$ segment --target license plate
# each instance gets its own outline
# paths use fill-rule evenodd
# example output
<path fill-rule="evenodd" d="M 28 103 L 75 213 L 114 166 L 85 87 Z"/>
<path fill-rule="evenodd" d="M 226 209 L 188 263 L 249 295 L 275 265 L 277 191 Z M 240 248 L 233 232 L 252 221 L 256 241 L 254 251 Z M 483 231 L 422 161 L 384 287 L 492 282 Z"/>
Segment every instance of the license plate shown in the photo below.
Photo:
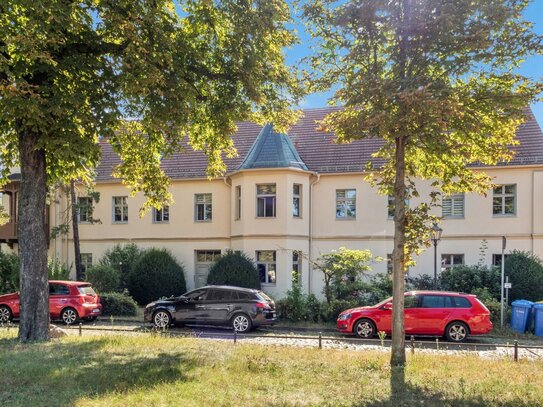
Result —
<path fill-rule="evenodd" d="M 93 313 L 99 313 L 100 311 L 100 309 L 96 308 L 97 309 L 93 309 L 92 312 Z"/>

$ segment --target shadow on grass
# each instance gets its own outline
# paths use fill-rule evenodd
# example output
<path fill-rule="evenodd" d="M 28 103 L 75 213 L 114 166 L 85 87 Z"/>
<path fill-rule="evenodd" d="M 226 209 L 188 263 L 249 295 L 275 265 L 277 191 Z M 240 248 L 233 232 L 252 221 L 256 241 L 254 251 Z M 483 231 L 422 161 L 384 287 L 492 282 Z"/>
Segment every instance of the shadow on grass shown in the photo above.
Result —
<path fill-rule="evenodd" d="M 391 369 L 390 386 L 391 394 L 389 399 L 365 403 L 362 405 L 374 407 L 425 406 L 478 407 L 490 404 L 488 401 L 480 395 L 462 395 L 456 396 L 425 387 L 418 387 L 405 382 L 405 372 L 404 368 L 397 367 Z M 512 404 L 516 407 L 533 406 L 520 398 Z"/>
<path fill-rule="evenodd" d="M 158 384 L 187 380 L 187 373 L 199 363 L 185 354 L 182 350 L 151 355 L 142 353 L 134 354 L 130 348 L 113 346 L 110 338 L 99 338 L 80 342 L 40 343 L 21 345 L 14 339 L 0 339 L 0 397 L 0 406 L 72 406 L 81 397 L 96 397 L 112 392 L 144 391 Z"/>

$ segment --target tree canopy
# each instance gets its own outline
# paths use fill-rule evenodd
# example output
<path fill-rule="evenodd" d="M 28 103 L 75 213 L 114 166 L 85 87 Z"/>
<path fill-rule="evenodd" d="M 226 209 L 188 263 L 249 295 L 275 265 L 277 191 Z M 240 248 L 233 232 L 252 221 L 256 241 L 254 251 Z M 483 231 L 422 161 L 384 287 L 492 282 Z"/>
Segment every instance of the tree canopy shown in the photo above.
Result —
<path fill-rule="evenodd" d="M 384 144 L 373 156 L 384 163 L 377 168 L 369 167 L 367 179 L 378 188 L 380 193 L 393 195 L 395 204 L 395 223 L 393 260 L 394 278 L 394 301 L 392 366 L 402 366 L 405 362 L 403 316 L 404 271 L 411 254 L 420 252 L 428 243 L 429 226 L 436 218 L 432 216 L 431 207 L 439 204 L 440 193 L 469 192 L 486 193 L 492 185 L 491 179 L 482 171 L 474 170 L 473 166 L 497 164 L 512 159 L 510 147 L 516 145 L 515 131 L 525 118 L 525 109 L 541 89 L 541 85 L 515 72 L 526 55 L 542 52 L 542 38 L 533 33 L 531 25 L 521 16 L 529 1 L 519 0 L 355 0 L 348 1 L 312 0 L 302 9 L 319 44 L 309 63 L 318 74 L 311 79 L 311 87 L 316 90 L 334 89 L 333 102 L 344 107 L 328 115 L 320 124 L 323 129 L 334 132 L 339 142 L 349 142 L 362 138 L 380 138 Z M 410 196 L 418 196 L 417 184 L 418 180 L 430 180 L 434 191 L 419 205 L 409 208 L 405 203 Z"/>
<path fill-rule="evenodd" d="M 100 160 L 100 142 L 109 142 L 122 161 L 114 173 L 135 193 L 142 192 L 147 199 L 142 211 L 170 203 L 169 181 L 160 167 L 161 159 L 182 148 L 184 139 L 194 149 L 203 151 L 209 160 L 208 175 L 214 176 L 224 172 L 223 155 L 234 155 L 235 150 L 230 137 L 236 129 L 235 121 L 273 122 L 281 129 L 296 117 L 289 109 L 300 93 L 295 71 L 285 66 L 283 50 L 297 40 L 287 26 L 291 19 L 288 5 L 282 0 L 224 1 L 202 0 L 84 0 L 76 1 L 54 0 L 39 2 L 28 0 L 8 0 L 0 2 L 0 152 L 2 179 L 6 181 L 11 167 L 21 167 L 21 180 L 18 234 L 21 257 L 21 294 L 22 310 L 20 337 L 24 340 L 45 338 L 48 321 L 46 285 L 46 256 L 47 236 L 43 233 L 46 187 L 58 182 L 66 184 L 73 179 L 92 182 L 92 171 Z"/>

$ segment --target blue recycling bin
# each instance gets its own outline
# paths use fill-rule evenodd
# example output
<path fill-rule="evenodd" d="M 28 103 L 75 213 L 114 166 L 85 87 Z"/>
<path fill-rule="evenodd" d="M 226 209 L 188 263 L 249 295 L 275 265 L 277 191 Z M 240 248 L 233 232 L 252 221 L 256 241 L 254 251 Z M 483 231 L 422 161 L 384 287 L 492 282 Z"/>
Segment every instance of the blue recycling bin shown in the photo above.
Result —
<path fill-rule="evenodd" d="M 543 304 L 533 304 L 534 322 L 534 334 L 537 336 L 543 336 Z"/>
<path fill-rule="evenodd" d="M 526 300 L 519 300 L 512 302 L 512 306 L 511 327 L 513 331 L 520 333 L 525 333 L 529 326 L 530 319 L 531 315 L 531 311 L 534 304 L 533 302 Z"/>

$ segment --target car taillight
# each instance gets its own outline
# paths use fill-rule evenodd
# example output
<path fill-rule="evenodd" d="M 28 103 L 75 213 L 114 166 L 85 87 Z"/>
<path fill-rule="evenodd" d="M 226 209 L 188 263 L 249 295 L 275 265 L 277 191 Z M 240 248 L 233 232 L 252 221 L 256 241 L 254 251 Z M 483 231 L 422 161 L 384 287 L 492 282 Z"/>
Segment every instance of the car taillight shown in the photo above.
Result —
<path fill-rule="evenodd" d="M 269 304 L 268 304 L 264 302 L 257 302 L 256 305 L 257 308 L 266 309 L 270 309 L 270 308 Z"/>

